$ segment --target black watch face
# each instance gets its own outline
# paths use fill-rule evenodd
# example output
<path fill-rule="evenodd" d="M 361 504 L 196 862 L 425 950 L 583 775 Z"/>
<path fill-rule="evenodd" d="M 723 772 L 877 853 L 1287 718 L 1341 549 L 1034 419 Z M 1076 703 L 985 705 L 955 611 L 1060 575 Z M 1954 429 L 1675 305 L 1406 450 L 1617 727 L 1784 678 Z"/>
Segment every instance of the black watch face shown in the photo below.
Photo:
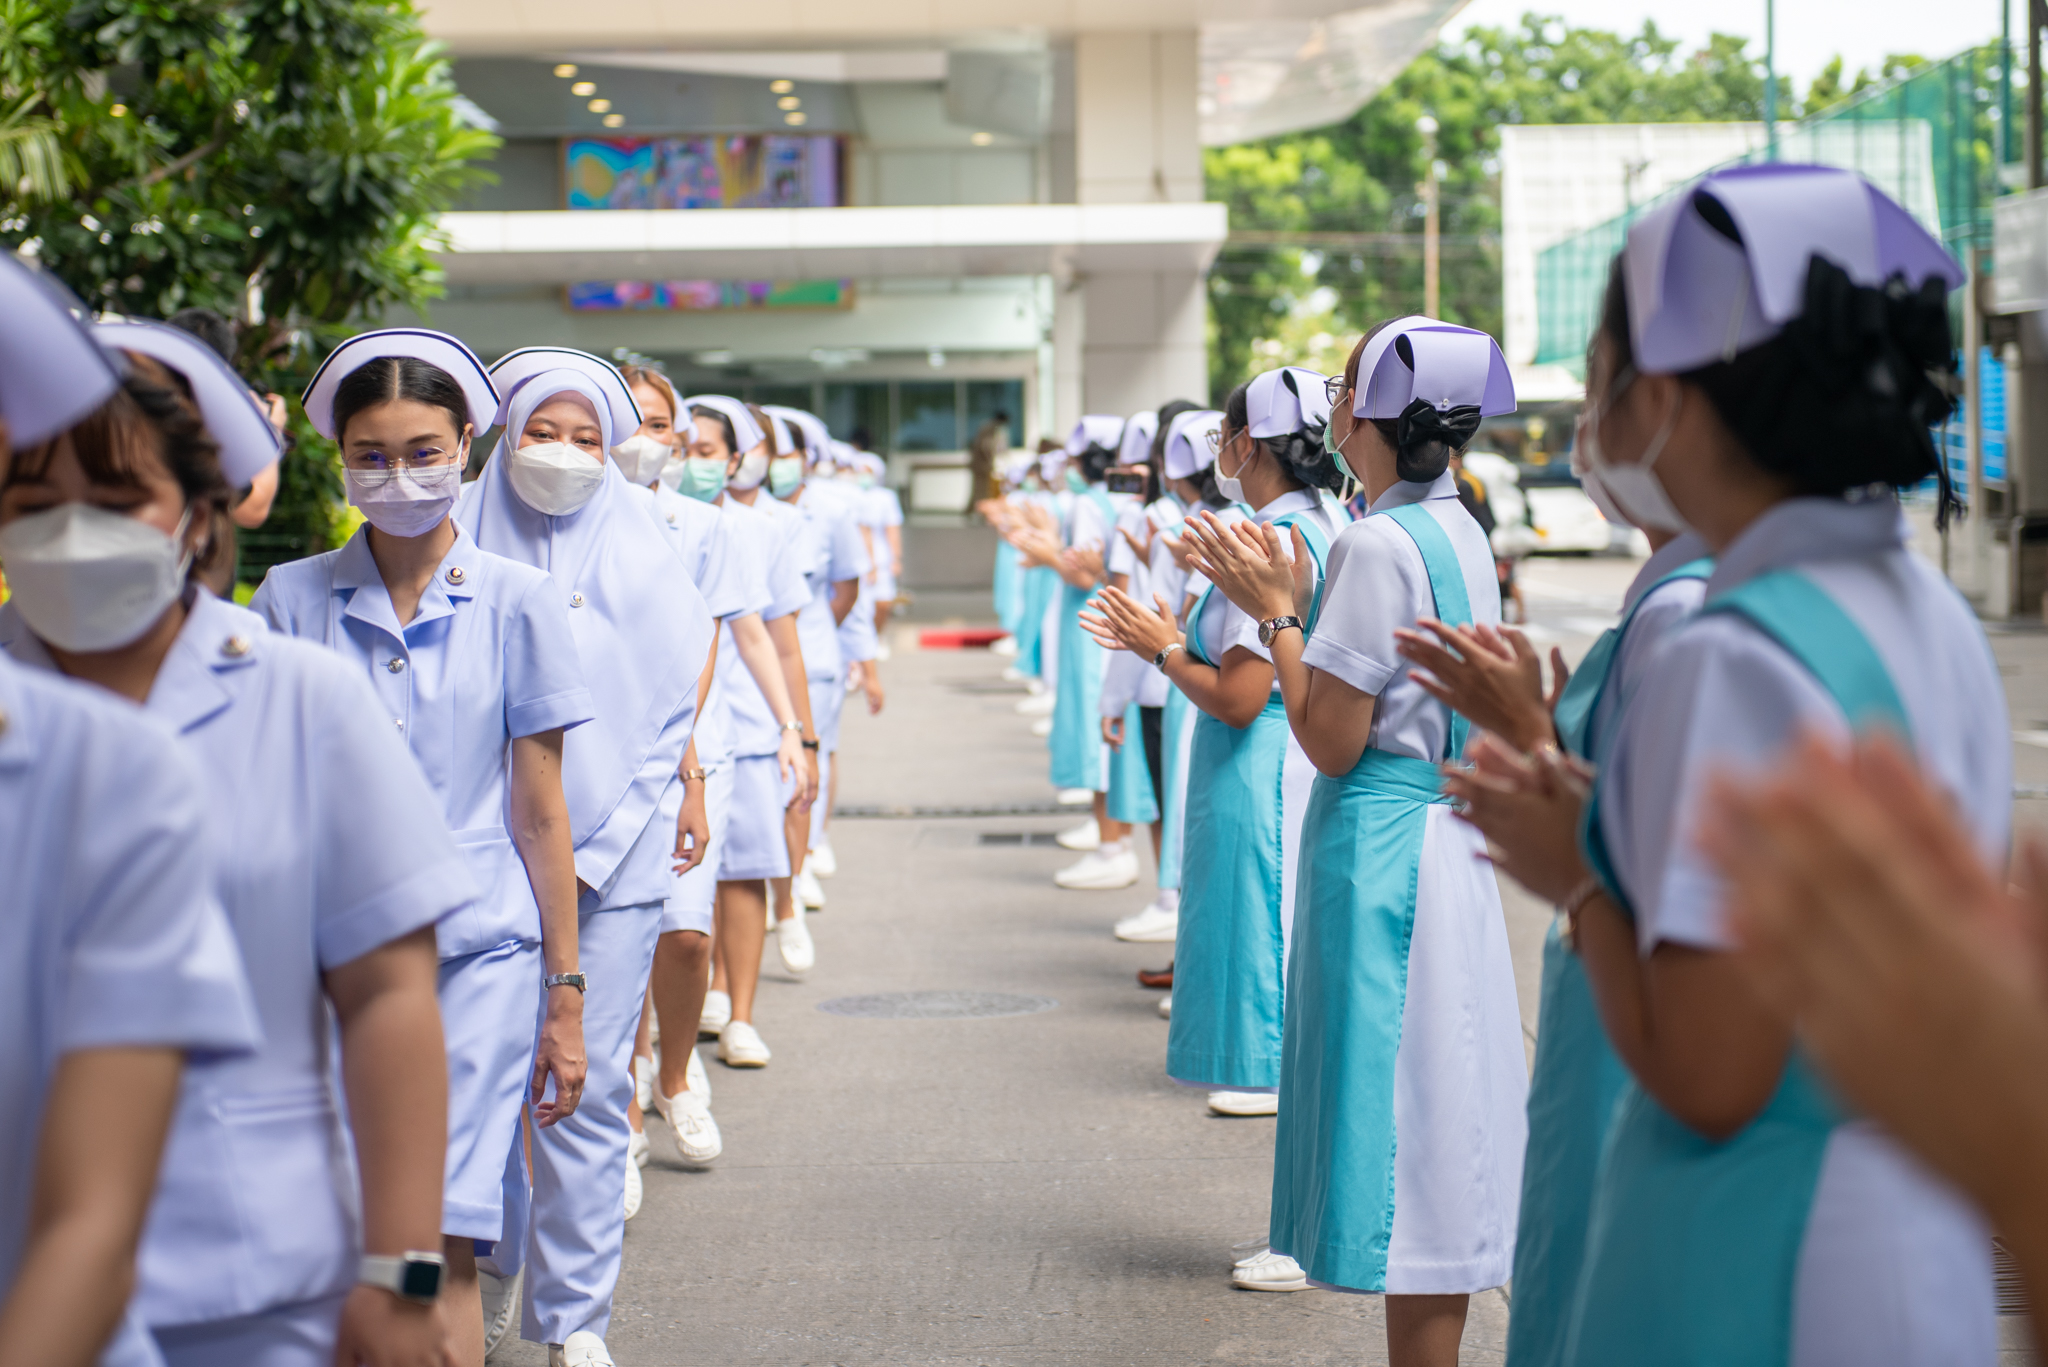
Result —
<path fill-rule="evenodd" d="M 407 1261 L 402 1265 L 398 1294 L 408 1299 L 431 1300 L 437 1298 L 441 1282 L 443 1268 L 436 1263 Z"/>

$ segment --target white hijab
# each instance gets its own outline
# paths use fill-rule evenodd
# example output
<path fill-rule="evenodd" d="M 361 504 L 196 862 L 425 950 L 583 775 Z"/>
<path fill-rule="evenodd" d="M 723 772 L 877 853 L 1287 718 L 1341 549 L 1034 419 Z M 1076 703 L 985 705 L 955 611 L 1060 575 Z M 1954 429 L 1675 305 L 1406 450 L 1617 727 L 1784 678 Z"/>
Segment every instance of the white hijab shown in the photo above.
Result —
<path fill-rule="evenodd" d="M 605 451 L 615 442 L 608 402 L 591 379 L 574 371 L 554 369 L 525 382 L 511 400 L 503 434 L 479 478 L 465 488 L 456 516 L 483 550 L 549 571 L 570 605 L 568 616 L 597 715 L 564 746 L 564 782 L 581 877 L 595 889 L 607 885 L 616 867 L 587 869 L 582 846 L 611 822 L 636 836 L 650 818 L 666 783 L 635 783 L 645 770 L 678 768 L 689 729 L 669 726 L 672 719 L 694 709 L 696 684 L 712 645 L 714 624 L 700 593 L 676 569 L 676 554 L 638 501 L 644 498 L 608 459 L 597 493 L 580 510 L 560 516 L 541 514 L 518 497 L 509 480 L 507 459 L 534 410 L 558 395 L 572 392 L 586 400 L 598 417 Z M 631 837 L 604 842 L 621 857 L 632 844 Z"/>

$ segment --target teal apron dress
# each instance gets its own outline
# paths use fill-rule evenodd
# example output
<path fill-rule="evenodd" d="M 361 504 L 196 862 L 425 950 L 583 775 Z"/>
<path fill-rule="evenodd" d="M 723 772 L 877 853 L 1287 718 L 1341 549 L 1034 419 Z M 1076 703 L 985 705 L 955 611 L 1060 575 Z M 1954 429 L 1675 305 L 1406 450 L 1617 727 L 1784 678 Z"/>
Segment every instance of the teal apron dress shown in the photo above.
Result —
<path fill-rule="evenodd" d="M 1134 702 L 1126 707 L 1123 716 L 1123 745 L 1110 752 L 1106 811 L 1111 820 L 1137 825 L 1148 824 L 1161 820 L 1161 812 L 1152 790 L 1148 758 L 1138 704 Z"/>
<path fill-rule="evenodd" d="M 1525 1156 L 1507 1347 L 1510 1367 L 1563 1367 L 1565 1343 L 1581 1265 L 1599 1155 L 1628 1074 L 1607 1041 L 1583 966 L 1554 921 L 1544 941 L 1538 1031 L 1528 1099 L 1529 1136 Z M 1659 588 L 1676 580 L 1704 580 L 1713 562 L 1701 558 L 1679 566 L 1650 585 L 1620 624 L 1601 634 L 1571 677 L 1555 708 L 1555 722 L 1566 751 L 1597 763 L 1604 761 L 1610 736 L 1592 737 L 1590 723 L 1608 686 L 1621 643 L 1640 609 Z"/>
<path fill-rule="evenodd" d="M 1678 1121 L 1631 1081 L 1624 1087 L 1602 1162 L 1565 1357 L 1574 1367 L 1773 1365 L 1790 1361 L 1796 1276 L 1801 1246 L 1830 1135 L 1846 1117 L 1796 1045 L 1777 1089 L 1761 1113 L 1733 1138 L 1714 1143 Z M 1811 578 L 1782 569 L 1760 576 L 1709 600 L 1703 611 L 1738 613 L 1801 663 L 1836 700 L 1854 730 L 1883 726 L 1909 737 L 1908 717 L 1882 660 L 1854 621 Z M 1600 787 L 1597 781 L 1581 835 L 1586 857 L 1621 907 L 1629 905 L 1612 872 L 1598 818 Z"/>
<path fill-rule="evenodd" d="M 999 623 L 1005 632 L 1016 638 L 1020 632 L 1024 608 L 1019 551 L 1007 541 L 997 540 L 992 587 L 992 597 Z"/>
<path fill-rule="evenodd" d="M 1194 708 L 1180 858 L 1181 890 L 1167 1061 L 1168 1076 L 1186 1084 L 1233 1090 L 1271 1089 L 1280 1085 L 1286 945 L 1282 921 L 1283 771 L 1291 738 L 1282 697 L 1276 692 L 1248 726 L 1240 730 Z M 1299 528 L 1318 572 L 1317 603 L 1330 543 L 1320 527 L 1298 514 L 1283 514 L 1272 525 Z M 1200 617 L 1215 587 L 1209 585 L 1188 614 L 1187 651 L 1199 662 L 1215 666 L 1201 646 Z"/>
<path fill-rule="evenodd" d="M 1108 777 L 1104 767 L 1105 746 L 1099 730 L 1099 705 L 1103 679 L 1104 649 L 1080 624 L 1079 613 L 1096 589 L 1074 587 L 1050 572 L 1060 593 L 1057 694 L 1049 743 L 1051 784 L 1058 789 L 1108 790 Z M 1080 495 L 1092 501 L 1102 518 L 1107 536 L 1117 524 L 1114 510 L 1103 490 L 1088 486 Z"/>
<path fill-rule="evenodd" d="M 1177 687 L 1169 686 L 1162 718 L 1162 828 L 1157 882 L 1160 888 L 1178 890 L 1182 885 L 1183 841 L 1192 725 L 1199 711 Z"/>
<path fill-rule="evenodd" d="M 1437 763 L 1367 747 L 1353 770 L 1339 778 L 1317 774 L 1301 833 L 1295 949 L 1290 959 L 1272 1200 L 1270 1247 L 1295 1259 L 1313 1282 L 1355 1290 L 1384 1291 L 1394 1211 L 1395 1078 L 1428 807 L 1447 804 Z M 1467 626 L 1473 619 L 1462 567 L 1447 533 L 1419 502 L 1379 512 L 1401 526 L 1420 550 L 1440 621 Z M 1461 753 L 1469 723 L 1453 714 L 1444 757 Z"/>

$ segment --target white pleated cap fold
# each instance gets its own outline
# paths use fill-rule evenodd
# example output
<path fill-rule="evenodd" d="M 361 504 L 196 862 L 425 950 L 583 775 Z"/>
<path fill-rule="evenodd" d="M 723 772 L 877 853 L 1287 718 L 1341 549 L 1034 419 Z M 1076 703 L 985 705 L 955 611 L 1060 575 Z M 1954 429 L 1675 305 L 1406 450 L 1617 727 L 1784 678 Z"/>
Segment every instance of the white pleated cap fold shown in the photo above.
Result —
<path fill-rule="evenodd" d="M 1898 273 L 1911 288 L 1938 277 L 1951 289 L 1963 283 L 1965 272 L 1939 241 L 1904 208 L 1856 171 L 1779 162 L 1714 172 L 1640 218 L 1628 231 L 1623 270 L 1636 365 L 1648 373 L 1678 373 L 1732 357 L 1773 337 L 1803 311 L 1809 262 L 1816 254 L 1839 266 L 1858 286 L 1877 287 Z M 1702 215 L 1702 198 L 1717 202 L 1742 239 L 1735 242 Z"/>
<path fill-rule="evenodd" d="M 571 348 L 549 347 L 525 347 L 506 354 L 491 366 L 489 373 L 501 398 L 495 421 L 504 424 L 512 399 L 519 389 L 540 375 L 558 371 L 572 371 L 585 377 L 604 401 L 614 439 L 619 441 L 636 434 L 644 419 L 627 383 L 614 364 L 590 353 Z"/>
<path fill-rule="evenodd" d="M 1516 401 L 1510 372 L 1495 340 L 1484 332 L 1417 315 L 1395 321 L 1372 336 L 1360 358 L 1353 398 L 1353 415 L 1359 418 L 1396 419 L 1418 398 L 1440 411 L 1463 407 L 1478 407 L 1483 417 L 1515 412 Z"/>
<path fill-rule="evenodd" d="M 10 252 L 0 251 L 0 346 L 0 416 L 6 419 L 11 441 L 17 447 L 39 444 L 78 422 L 104 402 L 121 383 L 120 368 L 95 341 L 58 286 L 18 261 Z"/>
<path fill-rule="evenodd" d="M 1065 446 L 1066 454 L 1078 457 L 1092 446 L 1100 446 L 1113 451 L 1118 448 L 1125 421 L 1116 415 L 1084 415 L 1070 433 Z"/>
<path fill-rule="evenodd" d="M 745 403 L 729 396 L 714 394 L 699 394 L 683 399 L 685 409 L 695 406 L 707 407 L 719 412 L 727 418 L 733 429 L 736 442 L 736 454 L 745 455 L 768 437 Z"/>
<path fill-rule="evenodd" d="M 1283 367 L 1262 373 L 1249 382 L 1247 394 L 1248 435 L 1256 439 L 1284 436 L 1327 424 L 1330 411 L 1324 375 L 1305 367 Z"/>
<path fill-rule="evenodd" d="M 807 411 L 776 405 L 763 406 L 763 411 L 803 432 L 806 463 L 815 464 L 822 460 L 833 460 L 830 446 L 832 439 L 822 419 Z M 789 450 L 789 443 L 784 442 L 784 449 Z"/>
<path fill-rule="evenodd" d="M 191 334 L 165 324 L 138 319 L 95 323 L 94 335 L 104 347 L 147 355 L 182 375 L 191 388 L 193 401 L 208 432 L 219 447 L 219 463 L 226 481 L 237 488 L 249 484 L 257 473 L 278 459 L 281 451 L 279 437 L 246 384 L 213 349 Z"/>
<path fill-rule="evenodd" d="M 1218 410 L 1199 410 L 1178 415 L 1169 425 L 1163 460 L 1165 478 L 1178 479 L 1191 478 L 1212 463 L 1214 456 L 1209 446 L 1211 434 L 1220 435 L 1225 415 Z"/>
<path fill-rule="evenodd" d="M 409 357 L 432 364 L 451 376 L 464 393 L 473 436 L 480 437 L 496 420 L 500 394 L 479 358 L 460 339 L 434 330 L 413 328 L 390 328 L 361 333 L 342 342 L 324 360 L 304 392 L 302 403 L 315 430 L 331 440 L 339 438 L 333 423 L 333 400 L 342 380 L 368 362 L 385 357 Z"/>
<path fill-rule="evenodd" d="M 1158 416 L 1156 410 L 1142 410 L 1125 420 L 1118 448 L 1118 464 L 1128 466 L 1148 463 L 1150 457 L 1150 449 L 1158 428 Z"/>

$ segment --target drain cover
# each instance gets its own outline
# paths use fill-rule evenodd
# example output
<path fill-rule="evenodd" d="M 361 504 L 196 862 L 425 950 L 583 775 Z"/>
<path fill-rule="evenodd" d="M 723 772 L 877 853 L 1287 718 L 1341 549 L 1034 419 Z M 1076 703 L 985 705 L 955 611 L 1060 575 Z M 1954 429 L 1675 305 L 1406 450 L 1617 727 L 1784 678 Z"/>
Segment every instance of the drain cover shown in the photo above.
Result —
<path fill-rule="evenodd" d="M 841 997 L 818 1003 L 818 1009 L 835 1015 L 875 1019 L 964 1019 L 1015 1016 L 1049 1011 L 1057 1007 L 1057 1001 L 1046 997 L 1004 993 L 957 991 L 912 991 Z"/>

